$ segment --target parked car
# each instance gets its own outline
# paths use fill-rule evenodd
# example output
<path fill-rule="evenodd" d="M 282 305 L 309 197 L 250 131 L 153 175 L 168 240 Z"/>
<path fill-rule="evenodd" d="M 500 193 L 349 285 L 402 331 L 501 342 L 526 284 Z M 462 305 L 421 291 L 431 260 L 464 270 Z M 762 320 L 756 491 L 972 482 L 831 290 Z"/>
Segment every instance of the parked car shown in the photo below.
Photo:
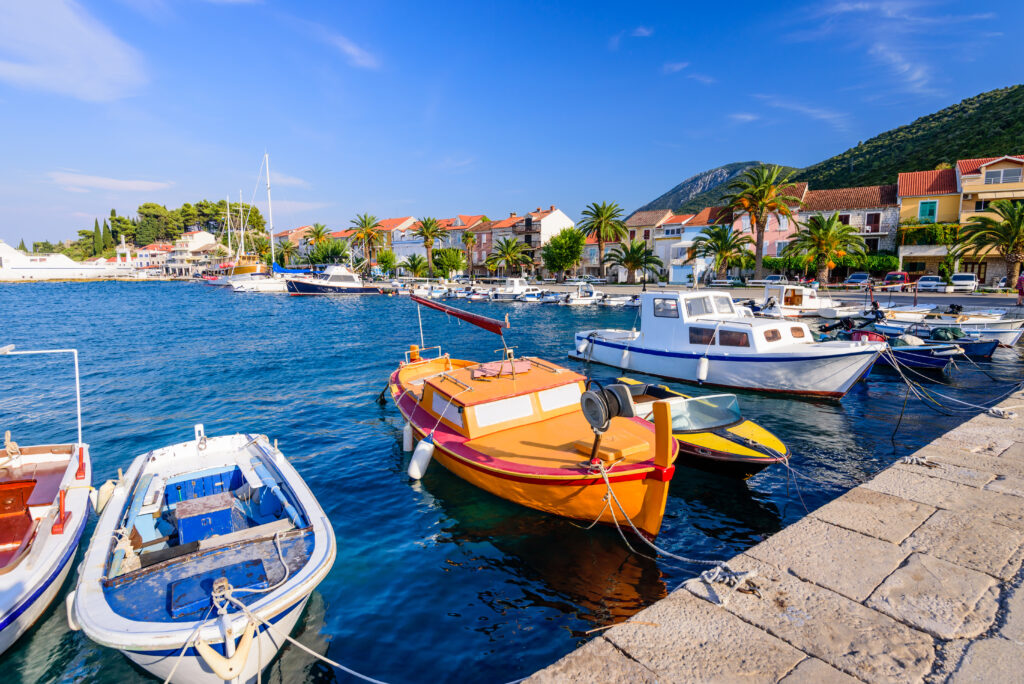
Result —
<path fill-rule="evenodd" d="M 756 280 L 751 280 L 747 282 L 747 286 L 765 286 L 787 284 L 790 282 L 787 276 L 779 274 L 771 274 L 762 279 Z"/>
<path fill-rule="evenodd" d="M 894 271 L 886 274 L 883 283 L 884 286 L 894 286 L 889 289 L 896 291 L 902 291 L 911 281 L 908 272 Z"/>
<path fill-rule="evenodd" d="M 844 285 L 852 287 L 854 286 L 863 287 L 872 284 L 872 279 L 868 273 L 862 272 L 858 272 L 849 275 L 844 281 Z"/>
<path fill-rule="evenodd" d="M 917 280 L 917 289 L 922 292 L 929 291 L 944 291 L 945 284 L 940 276 L 934 275 L 925 275 Z"/>
<path fill-rule="evenodd" d="M 957 273 L 952 276 L 953 292 L 974 292 L 977 288 L 979 283 L 976 274 L 972 273 Z"/>

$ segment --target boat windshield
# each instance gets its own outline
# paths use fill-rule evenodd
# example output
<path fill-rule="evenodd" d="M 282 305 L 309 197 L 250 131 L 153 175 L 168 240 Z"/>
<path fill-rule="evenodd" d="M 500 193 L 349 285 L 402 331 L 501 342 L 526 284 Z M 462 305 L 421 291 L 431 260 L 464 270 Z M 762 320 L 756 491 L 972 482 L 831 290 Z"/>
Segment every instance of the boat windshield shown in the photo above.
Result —
<path fill-rule="evenodd" d="M 673 431 L 678 432 L 688 432 L 703 431 L 735 424 L 741 421 L 742 417 L 736 396 L 731 394 L 718 394 L 673 401 L 671 406 Z"/>

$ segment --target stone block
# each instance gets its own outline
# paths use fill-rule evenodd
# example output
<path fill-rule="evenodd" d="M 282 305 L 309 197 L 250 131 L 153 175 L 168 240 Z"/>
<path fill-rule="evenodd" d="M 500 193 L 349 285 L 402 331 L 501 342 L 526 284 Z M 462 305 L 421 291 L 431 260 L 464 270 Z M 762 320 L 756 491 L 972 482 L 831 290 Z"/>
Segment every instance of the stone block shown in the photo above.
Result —
<path fill-rule="evenodd" d="M 567 683 L 590 684 L 595 681 L 610 684 L 656 683 L 660 680 L 652 672 L 622 653 L 603 637 L 597 637 L 553 664 L 535 673 L 525 681 L 531 684 L 560 684 Z"/>
<path fill-rule="evenodd" d="M 1003 637 L 1024 646 L 1024 588 L 1016 586 L 1008 590 L 1004 605 L 1006 610 L 1004 622 L 998 633 Z"/>
<path fill-rule="evenodd" d="M 726 610 L 831 666 L 867 682 L 897 682 L 918 680 L 930 671 L 933 659 L 933 639 L 879 612 L 812 583 L 800 580 L 772 566 L 745 555 L 739 555 L 728 563 L 734 571 L 756 572 L 753 582 L 758 586 L 761 596 L 732 592 L 723 606 Z M 697 596 L 706 597 L 707 585 L 697 580 L 690 580 L 684 586 Z"/>
<path fill-rule="evenodd" d="M 863 601 L 890 574 L 900 565 L 907 554 L 898 545 L 807 517 L 748 550 L 747 554 L 757 559 L 793 573 L 799 577 L 837 592 L 855 601 Z"/>
<path fill-rule="evenodd" d="M 902 545 L 908 552 L 921 552 L 1005 580 L 1011 579 L 1016 573 L 1019 561 L 1014 562 L 1024 542 L 1024 532 L 973 516 L 953 511 L 939 510 L 912 534 Z"/>
<path fill-rule="evenodd" d="M 894 464 L 892 468 L 909 472 L 913 472 L 933 477 L 940 478 L 966 485 L 976 487 L 982 487 L 996 478 L 995 473 L 946 463 L 939 461 L 935 461 L 929 466 L 898 463 Z M 919 456 L 925 456 L 920 452 L 916 452 Z"/>
<path fill-rule="evenodd" d="M 906 563 L 890 576 L 873 592 L 866 605 L 938 638 L 950 639 L 975 637 L 988 629 L 994 621 L 997 608 L 998 590 L 997 581 L 990 576 L 925 554 L 915 553 L 908 558 Z"/>
<path fill-rule="evenodd" d="M 1010 475 L 1001 475 L 986 485 L 985 489 L 1024 498 L 1024 478 Z"/>
<path fill-rule="evenodd" d="M 1024 478 L 1024 459 L 1006 458 L 1001 457 L 998 451 L 985 451 L 978 453 L 974 453 L 957 448 L 947 448 L 935 442 L 914 453 L 928 458 L 931 462 L 948 464 L 992 473 L 998 476 L 1003 475 Z"/>
<path fill-rule="evenodd" d="M 822 507 L 812 512 L 811 516 L 829 523 L 897 544 L 905 539 L 936 510 L 934 507 L 885 494 L 861 487 L 857 487 Z"/>
<path fill-rule="evenodd" d="M 957 669 L 949 680 L 950 684 L 980 684 L 1024 682 L 1024 646 L 999 638 L 990 638 L 976 641 L 969 646 Z"/>
<path fill-rule="evenodd" d="M 720 607 L 712 605 L 680 589 L 637 614 L 634 620 L 653 623 L 658 626 L 623 623 L 607 631 L 605 638 L 630 657 L 650 670 L 663 682 L 730 682 L 737 681 L 774 683 L 793 670 L 806 655 L 777 638 L 743 621 Z"/>
<path fill-rule="evenodd" d="M 853 678 L 833 668 L 822 661 L 815 658 L 808 658 L 803 661 L 790 673 L 781 680 L 779 684 L 820 684 L 824 683 L 833 684 L 857 684 L 859 680 Z"/>

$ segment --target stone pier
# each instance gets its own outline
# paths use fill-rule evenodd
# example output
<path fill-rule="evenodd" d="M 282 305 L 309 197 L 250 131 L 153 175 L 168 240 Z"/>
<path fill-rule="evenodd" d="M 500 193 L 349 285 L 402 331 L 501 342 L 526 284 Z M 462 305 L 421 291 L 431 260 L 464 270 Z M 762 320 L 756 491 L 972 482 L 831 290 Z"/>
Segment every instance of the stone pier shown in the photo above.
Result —
<path fill-rule="evenodd" d="M 740 592 L 723 584 L 690 580 L 661 600 L 529 678 L 527 682 L 783 682 L 787 684 L 829 682 L 1024 682 L 1024 594 L 1021 566 L 1024 549 L 1024 397 L 1015 396 L 1002 403 L 1004 409 L 1016 407 L 1017 417 L 976 416 L 915 453 L 925 464 L 898 463 L 728 562 L 732 571 L 749 571 L 757 593 Z"/>

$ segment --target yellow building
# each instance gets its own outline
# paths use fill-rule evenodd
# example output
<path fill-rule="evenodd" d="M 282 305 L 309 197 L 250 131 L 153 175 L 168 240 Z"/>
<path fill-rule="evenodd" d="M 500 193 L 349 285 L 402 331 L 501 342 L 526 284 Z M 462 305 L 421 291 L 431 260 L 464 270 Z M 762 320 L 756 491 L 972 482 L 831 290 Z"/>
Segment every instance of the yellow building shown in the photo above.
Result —
<path fill-rule="evenodd" d="M 959 211 L 959 223 L 966 224 L 970 217 L 984 215 L 991 201 L 1000 199 L 1024 201 L 1024 156 L 1005 156 L 1001 157 L 964 160 L 958 160 L 956 171 L 961 200 Z"/>
<path fill-rule="evenodd" d="M 926 223 L 957 223 L 959 219 L 961 197 L 958 186 L 957 172 L 952 169 L 899 173 L 898 180 L 899 220 L 901 224 Z"/>

